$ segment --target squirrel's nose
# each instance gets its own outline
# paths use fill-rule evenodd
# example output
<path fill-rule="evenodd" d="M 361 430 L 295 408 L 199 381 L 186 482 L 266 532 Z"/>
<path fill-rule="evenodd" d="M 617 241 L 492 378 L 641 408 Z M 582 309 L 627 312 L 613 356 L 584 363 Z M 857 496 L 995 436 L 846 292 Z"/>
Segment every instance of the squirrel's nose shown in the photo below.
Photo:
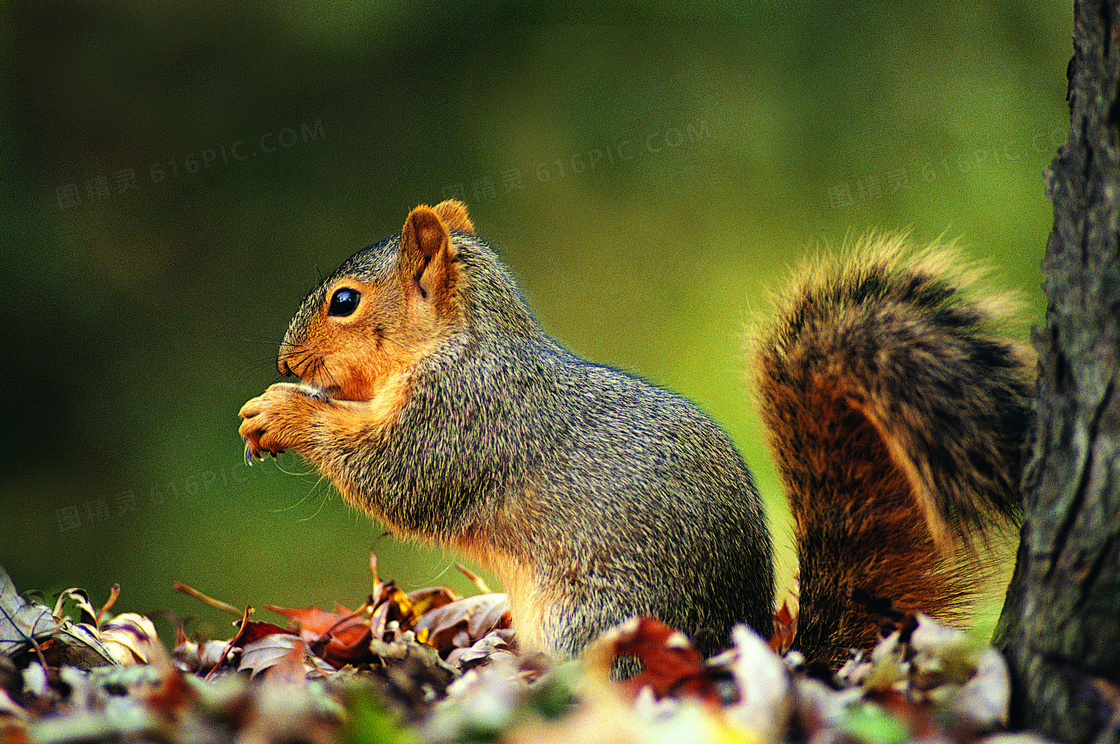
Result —
<path fill-rule="evenodd" d="M 286 360 L 283 356 L 278 358 L 277 364 L 277 368 L 280 374 L 285 377 L 291 377 L 293 373 Z"/>

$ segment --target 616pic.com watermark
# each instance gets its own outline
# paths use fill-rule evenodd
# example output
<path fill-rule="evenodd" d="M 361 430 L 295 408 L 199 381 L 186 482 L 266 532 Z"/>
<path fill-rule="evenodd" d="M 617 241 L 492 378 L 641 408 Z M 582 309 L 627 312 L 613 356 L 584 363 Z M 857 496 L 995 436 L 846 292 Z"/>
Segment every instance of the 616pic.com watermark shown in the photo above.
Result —
<path fill-rule="evenodd" d="M 1065 142 L 1067 128 L 1063 125 L 1051 129 L 1038 131 L 1030 136 L 1012 138 L 1002 143 L 924 162 L 919 166 L 901 167 L 880 173 L 867 173 L 857 179 L 836 184 L 825 191 L 831 209 L 844 209 L 860 203 L 879 200 L 916 187 L 948 182 L 956 178 L 1020 163 L 1038 162 L 1030 157 L 1048 153 Z"/>
<path fill-rule="evenodd" d="M 553 183 L 582 174 L 624 165 L 641 158 L 694 149 L 707 143 L 713 136 L 707 119 L 650 131 L 642 134 L 594 144 L 564 155 L 543 158 L 524 170 L 515 167 L 501 170 L 495 179 L 494 174 L 479 174 L 475 178 L 446 185 L 442 190 L 443 197 L 478 203 L 525 190 L 531 185 Z"/>
<path fill-rule="evenodd" d="M 98 496 L 79 503 L 75 503 L 55 509 L 55 515 L 60 532 L 100 526 L 115 519 L 133 516 L 148 508 L 157 508 L 177 502 L 196 501 L 198 497 L 211 492 L 219 492 L 261 477 L 271 476 L 281 471 L 274 468 L 248 468 L 239 460 L 235 462 L 200 470 L 143 488 L 121 491 L 111 495 Z"/>
<path fill-rule="evenodd" d="M 173 182 L 177 179 L 244 162 L 259 156 L 267 156 L 327 138 L 321 118 L 315 121 L 264 133 L 255 139 L 241 139 L 228 143 L 200 149 L 182 156 L 150 163 L 141 168 L 124 167 L 60 185 L 54 191 L 60 210 L 66 210 L 90 204 L 97 204 L 132 193 L 141 192 Z"/>

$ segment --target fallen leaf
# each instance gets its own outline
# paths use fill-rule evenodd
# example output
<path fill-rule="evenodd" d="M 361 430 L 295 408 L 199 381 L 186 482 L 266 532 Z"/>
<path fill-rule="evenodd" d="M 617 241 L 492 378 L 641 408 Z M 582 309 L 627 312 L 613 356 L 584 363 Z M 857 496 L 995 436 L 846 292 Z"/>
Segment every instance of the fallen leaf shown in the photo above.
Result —
<path fill-rule="evenodd" d="M 769 647 L 779 655 L 785 655 L 790 649 L 796 635 L 797 619 L 796 614 L 791 609 L 787 600 L 783 600 L 782 604 L 773 616 L 773 632 L 769 641 Z"/>
<path fill-rule="evenodd" d="M 31 647 L 33 640 L 38 641 L 51 637 L 59 625 L 50 608 L 41 604 L 27 602 L 18 592 L 10 576 L 0 567 L 0 653 L 13 656 Z"/>
<path fill-rule="evenodd" d="M 337 631 L 339 625 L 349 618 L 354 618 L 355 625 L 363 622 L 362 616 L 355 617 L 355 613 L 340 605 L 335 612 L 330 612 L 315 606 L 300 609 L 279 607 L 272 605 L 264 605 L 265 609 L 288 618 L 290 622 L 290 628 L 298 632 L 303 639 L 310 643 L 325 635 L 330 631 Z"/>
<path fill-rule="evenodd" d="M 657 699 L 672 695 L 694 697 L 717 705 L 724 697 L 724 690 L 717 682 L 727 675 L 725 671 L 705 664 L 703 656 L 684 633 L 661 621 L 639 616 L 606 632 L 587 649 L 584 659 L 599 674 L 607 675 L 619 657 L 634 657 L 641 662 L 642 670 L 632 678 L 622 681 L 621 685 L 634 697 L 644 688 L 649 687 Z"/>
<path fill-rule="evenodd" d="M 482 578 L 462 565 L 457 563 L 456 568 L 469 580 L 478 588 L 480 593 L 485 594 L 489 594 L 494 593 Z"/>
<path fill-rule="evenodd" d="M 364 621 L 361 625 L 355 625 L 340 629 L 338 633 L 333 633 L 312 645 L 312 650 L 337 669 L 349 664 L 368 663 L 371 659 L 370 643 L 373 636 L 368 621 Z"/>
<path fill-rule="evenodd" d="M 445 587 L 431 587 L 407 593 L 407 597 L 412 606 L 411 612 L 414 617 L 420 617 L 436 609 L 446 606 L 462 599 L 453 591 Z"/>
<path fill-rule="evenodd" d="M 467 647 L 457 648 L 452 649 L 446 659 L 448 663 L 463 669 L 468 668 L 477 663 L 494 659 L 502 655 L 513 655 L 516 646 L 513 631 L 507 627 L 493 630 Z"/>
<path fill-rule="evenodd" d="M 509 626 L 509 607 L 507 595 L 502 594 L 485 594 L 457 600 L 426 613 L 415 622 L 413 627 L 419 635 L 423 630 L 428 632 L 427 642 L 445 658 L 453 649 L 468 647 L 495 629 Z"/>
<path fill-rule="evenodd" d="M 70 665 L 85 669 L 116 663 L 112 654 L 101 641 L 97 630 L 93 625 L 72 623 L 69 619 L 64 619 L 51 639 L 42 645 L 44 655 L 53 666 L 60 666 Z"/>
<path fill-rule="evenodd" d="M 117 664 L 128 664 L 147 663 L 151 657 L 152 649 L 160 643 L 151 619 L 135 613 L 123 613 L 109 621 L 102 623 L 98 631 L 99 639 Z"/>
<path fill-rule="evenodd" d="M 56 618 L 62 618 L 65 614 L 64 610 L 67 599 L 71 601 L 73 605 L 79 612 L 79 616 L 75 622 L 96 627 L 98 613 L 94 608 L 85 590 L 80 588 L 72 587 L 59 593 L 53 612 Z"/>
<path fill-rule="evenodd" d="M 288 635 L 289 631 L 272 623 L 257 621 L 246 621 L 242 626 L 236 636 L 229 642 L 236 646 L 244 647 L 250 643 L 264 637 L 274 635 Z"/>
<path fill-rule="evenodd" d="M 305 673 L 321 676 L 334 672 L 334 668 L 307 652 L 307 646 L 299 636 L 285 632 L 279 632 L 261 636 L 247 643 L 242 646 L 238 671 L 248 670 L 254 676 L 279 664 L 290 662 L 289 656 L 295 651 L 295 657 L 302 662 Z"/>

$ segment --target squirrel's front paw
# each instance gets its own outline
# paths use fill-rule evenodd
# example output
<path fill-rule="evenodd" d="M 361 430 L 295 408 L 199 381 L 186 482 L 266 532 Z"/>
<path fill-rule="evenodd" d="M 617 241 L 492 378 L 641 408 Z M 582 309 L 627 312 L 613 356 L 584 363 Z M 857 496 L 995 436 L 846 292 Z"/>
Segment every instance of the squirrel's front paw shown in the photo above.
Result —
<path fill-rule="evenodd" d="M 250 464 L 253 458 L 261 458 L 266 452 L 276 456 L 290 449 L 299 452 L 308 444 L 312 418 L 317 410 L 326 403 L 322 392 L 308 386 L 289 383 L 277 383 L 270 386 L 263 394 L 248 401 L 238 413 L 243 420 L 239 428 L 239 434 L 246 443 L 245 458 Z"/>

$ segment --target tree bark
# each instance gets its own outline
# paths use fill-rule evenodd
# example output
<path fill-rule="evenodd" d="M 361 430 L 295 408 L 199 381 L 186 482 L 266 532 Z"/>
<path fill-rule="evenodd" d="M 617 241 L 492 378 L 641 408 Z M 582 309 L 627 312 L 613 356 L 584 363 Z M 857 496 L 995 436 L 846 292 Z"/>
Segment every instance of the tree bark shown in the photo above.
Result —
<path fill-rule="evenodd" d="M 1116 391 L 1120 368 L 1120 149 L 1118 83 L 1120 77 L 1120 8 L 1118 2 L 1078 2 L 1075 6 L 1074 55 L 1069 68 L 1070 135 L 1045 175 L 1055 217 L 1043 265 L 1048 306 L 1045 328 L 1034 332 L 1040 372 L 1036 419 L 1023 479 L 1024 523 L 1016 568 L 997 630 L 997 643 L 1009 658 L 1014 684 L 1012 723 L 1066 742 L 1120 742 L 1120 391 Z"/>

